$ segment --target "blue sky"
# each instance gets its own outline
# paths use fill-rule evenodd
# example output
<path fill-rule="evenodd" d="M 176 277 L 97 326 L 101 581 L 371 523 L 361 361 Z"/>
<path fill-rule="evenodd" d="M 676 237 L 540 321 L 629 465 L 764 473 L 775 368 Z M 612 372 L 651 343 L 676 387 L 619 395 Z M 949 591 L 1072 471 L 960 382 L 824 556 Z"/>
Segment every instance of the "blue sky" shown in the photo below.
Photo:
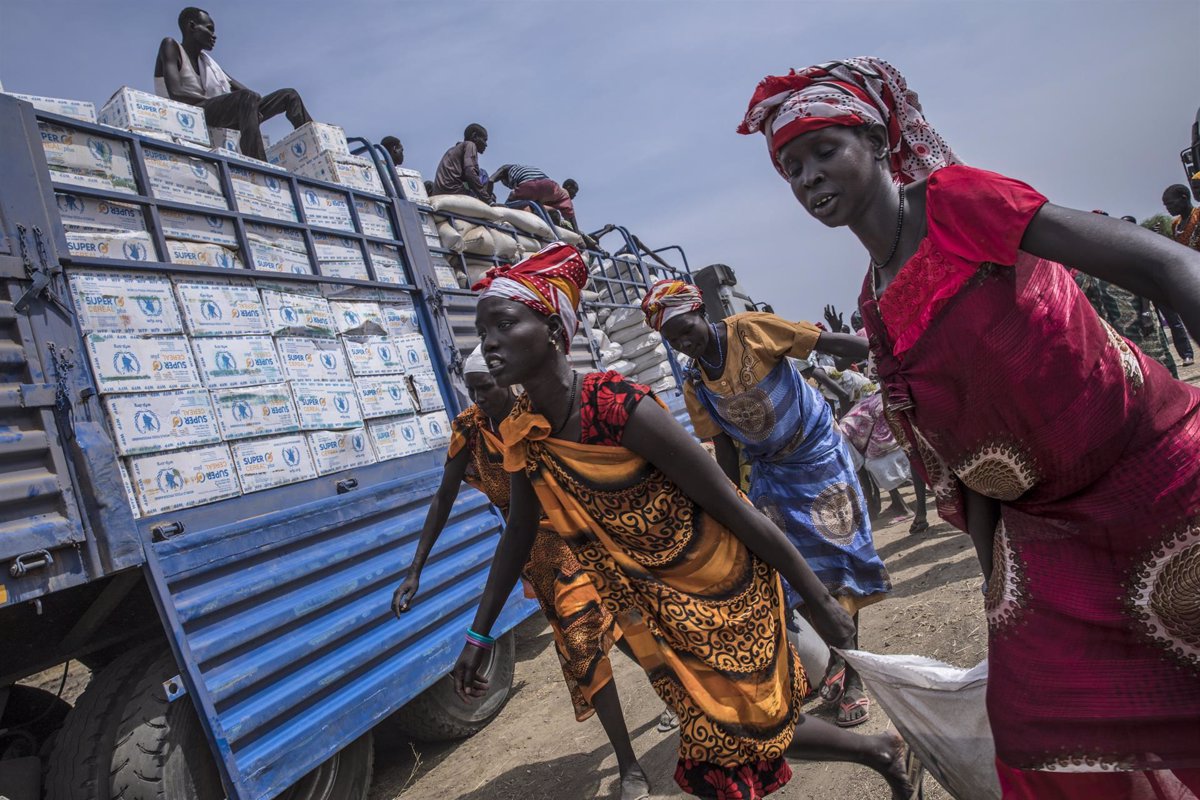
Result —
<path fill-rule="evenodd" d="M 762 137 L 740 137 L 733 132 L 760 77 L 834 58 L 874 53 L 897 65 L 920 95 L 928 118 L 966 162 L 1025 179 L 1061 205 L 1143 216 L 1158 212 L 1162 188 L 1183 178 L 1177 153 L 1186 145 L 1198 102 L 1200 2 L 753 2 L 511 0 L 507 2 L 213 1 L 203 4 L 216 19 L 219 41 L 213 54 L 230 74 L 261 92 L 291 85 L 301 91 L 314 117 L 376 140 L 392 132 L 406 143 L 406 164 L 430 176 L 441 154 L 472 120 L 488 126 L 492 144 L 481 161 L 487 169 L 510 161 L 537 165 L 560 180 L 575 176 L 582 188 L 576 204 L 584 227 L 623 223 L 651 246 L 683 245 L 694 268 L 717 261 L 732 265 L 747 291 L 792 318 L 818 318 L 825 302 L 851 308 L 868 259 L 848 230 L 828 230 L 805 215 L 768 162 Z M 151 91 L 154 57 L 160 37 L 178 34 L 175 19 L 182 4 L 126 0 L 120 3 L 0 0 L 0 78 L 6 90 L 102 102 L 123 84 Z M 276 137 L 288 129 L 281 117 L 266 127 Z"/>

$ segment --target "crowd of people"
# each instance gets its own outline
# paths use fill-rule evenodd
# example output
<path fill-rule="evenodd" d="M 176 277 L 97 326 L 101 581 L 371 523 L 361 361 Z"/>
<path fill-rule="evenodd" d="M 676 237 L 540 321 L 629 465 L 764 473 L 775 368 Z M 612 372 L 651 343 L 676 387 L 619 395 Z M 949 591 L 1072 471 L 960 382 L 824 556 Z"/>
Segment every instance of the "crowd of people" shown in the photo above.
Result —
<path fill-rule="evenodd" d="M 897 734 L 861 735 L 846 730 L 867 720 L 871 704 L 861 680 L 836 651 L 857 648 L 859 611 L 885 598 L 892 585 L 873 543 L 871 521 L 909 513 L 897 488 L 910 481 L 917 490 L 912 536 L 928 529 L 927 490 L 940 519 L 969 536 L 979 557 L 989 644 L 988 710 L 1003 798 L 1114 800 L 1197 797 L 1200 782 L 1200 389 L 1178 380 L 1162 329 L 1168 323 L 1183 365 L 1193 360 L 1189 337 L 1200 334 L 1200 177 L 1163 193 L 1169 217 L 1140 224 L 1054 205 L 1026 183 L 962 163 L 933 127 L 898 70 L 877 58 L 854 58 L 763 79 L 754 92 L 739 132 L 764 135 L 771 163 L 807 213 L 827 226 L 850 229 L 869 260 L 851 328 L 831 306 L 824 324 L 795 323 L 761 311 L 708 320 L 699 289 L 681 280 L 657 282 L 641 301 L 646 323 L 689 360 L 683 390 L 695 436 L 678 424 L 655 394 L 615 372 L 577 373 L 569 358 L 589 269 L 578 251 L 560 242 L 515 265 L 496 268 L 480 283 L 476 327 L 482 342 L 465 366 L 473 404 L 456 419 L 447 468 L 407 578 L 396 591 L 393 610 L 402 615 L 415 600 L 421 570 L 462 481 L 478 486 L 505 514 L 506 524 L 478 610 L 452 674 L 463 698 L 482 696 L 493 623 L 520 576 L 550 622 L 576 718 L 598 715 L 618 756 L 622 800 L 646 798 L 651 788 L 629 742 L 608 658 L 614 643 L 635 660 L 679 724 L 678 786 L 695 797 L 755 799 L 774 793 L 792 778 L 788 759 L 849 761 L 877 771 L 894 799 L 921 797 L 920 766 Z M 445 157 L 435 184 L 487 198 L 493 181 L 477 171 L 487 132 L 475 125 Z M 834 649 L 823 675 L 808 675 L 788 636 L 803 619 Z M 812 691 L 836 706 L 835 724 L 804 714 L 801 703 Z M 545 173 L 508 164 L 496 176 L 514 191 Z"/>

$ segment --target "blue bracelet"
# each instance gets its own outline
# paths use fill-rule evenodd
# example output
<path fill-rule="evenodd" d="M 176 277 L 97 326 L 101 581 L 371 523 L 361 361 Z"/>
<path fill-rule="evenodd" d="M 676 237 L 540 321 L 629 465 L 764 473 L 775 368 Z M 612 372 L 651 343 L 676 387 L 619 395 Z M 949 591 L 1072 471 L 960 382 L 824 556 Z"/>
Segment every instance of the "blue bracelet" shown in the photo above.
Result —
<path fill-rule="evenodd" d="M 496 640 L 492 637 L 479 633 L 468 627 L 467 637 L 483 644 L 488 645 L 494 645 Z"/>

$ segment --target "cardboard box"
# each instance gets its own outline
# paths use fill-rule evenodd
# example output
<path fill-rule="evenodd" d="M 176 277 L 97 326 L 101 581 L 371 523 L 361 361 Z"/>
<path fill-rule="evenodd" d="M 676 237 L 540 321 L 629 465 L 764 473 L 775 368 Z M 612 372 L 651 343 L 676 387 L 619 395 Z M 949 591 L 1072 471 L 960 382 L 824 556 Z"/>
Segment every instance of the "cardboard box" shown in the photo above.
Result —
<path fill-rule="evenodd" d="M 461 285 L 459 279 L 460 270 L 450 264 L 443 254 L 430 252 L 431 260 L 436 279 L 440 287 L 453 289 L 462 288 L 469 288 L 469 286 Z"/>
<path fill-rule="evenodd" d="M 55 197 L 60 217 L 64 226 L 76 230 L 119 231 L 145 231 L 146 227 L 143 212 L 139 206 L 88 197 L 70 192 L 56 191 Z"/>
<path fill-rule="evenodd" d="M 356 190 L 380 195 L 384 195 L 384 188 L 372 160 L 360 156 L 335 154 L 326 152 L 294 168 L 296 174 L 315 179 L 347 186 Z"/>
<path fill-rule="evenodd" d="M 390 336 L 400 338 L 412 334 L 421 335 L 414 304 L 410 296 L 399 294 L 388 296 L 387 302 L 380 304 L 385 327 Z"/>
<path fill-rule="evenodd" d="M 400 254 L 398 247 L 373 242 L 367 242 L 368 254 L 378 282 L 397 284 L 409 283 Z"/>
<path fill-rule="evenodd" d="M 128 469 L 123 460 L 117 459 L 117 465 L 122 483 L 130 508 L 131 513 L 134 519 L 138 519 L 142 516 L 129 474 Z"/>
<path fill-rule="evenodd" d="M 241 269 L 243 264 L 236 250 L 218 244 L 183 241 L 172 239 L 167 239 L 168 259 L 171 263 L 219 268 L 224 269 Z"/>
<path fill-rule="evenodd" d="M 328 302 L 322 297 L 263 289 L 261 293 L 267 316 L 270 332 L 274 335 L 287 335 L 332 338 L 336 335 L 336 325 Z"/>
<path fill-rule="evenodd" d="M 405 373 L 403 351 L 387 336 L 371 336 L 369 337 L 344 337 L 343 342 L 352 374 L 357 377 L 380 375 L 393 375 Z"/>
<path fill-rule="evenodd" d="M 426 413 L 443 409 L 445 406 L 435 374 L 430 370 L 409 372 L 409 379 L 419 412 Z"/>
<path fill-rule="evenodd" d="M 303 230 L 299 228 L 293 228 L 250 221 L 246 223 L 247 236 L 253 242 L 260 242 L 284 249 L 291 250 L 307 257 L 308 250 Z"/>
<path fill-rule="evenodd" d="M 403 353 L 403 359 L 406 369 L 410 372 L 415 371 L 430 370 L 434 367 L 424 339 L 419 333 L 396 336 L 395 341 Z"/>
<path fill-rule="evenodd" d="M 427 448 L 433 449 L 448 447 L 451 437 L 451 428 L 449 419 L 444 412 L 438 412 L 421 414 L 417 418 Z"/>
<path fill-rule="evenodd" d="M 320 274 L 326 277 L 366 281 L 370 279 L 365 262 L 360 259 L 356 261 L 346 261 L 336 260 L 320 262 Z"/>
<path fill-rule="evenodd" d="M 96 111 L 93 103 L 85 101 L 53 98 L 15 93 L 5 93 L 30 103 L 38 110 L 69 117 L 91 123 L 96 123 Z"/>
<path fill-rule="evenodd" d="M 222 438 L 230 440 L 297 431 L 299 427 L 297 412 L 287 385 L 283 383 L 269 385 L 216 390 L 211 393 L 213 405 Z"/>
<path fill-rule="evenodd" d="M 328 152 L 349 156 L 349 149 L 343 129 L 338 126 L 319 122 L 311 122 L 297 128 L 267 149 L 267 160 L 272 164 L 294 172 L 296 168 L 314 159 L 322 153 Z"/>
<path fill-rule="evenodd" d="M 275 175 L 230 164 L 229 167 L 237 208 L 242 213 L 293 222 L 298 220 L 289 185 Z"/>
<path fill-rule="evenodd" d="M 219 389 L 276 383 L 284 380 L 283 371 L 271 337 L 267 336 L 238 336 L 232 337 L 209 337 L 193 339 L 192 346 L 204 385 L 211 389 Z"/>
<path fill-rule="evenodd" d="M 423 234 L 428 238 L 437 239 L 440 247 L 440 236 L 437 230 L 437 224 L 430 213 L 422 211 L 418 211 L 418 219 L 421 225 Z"/>
<path fill-rule="evenodd" d="M 285 375 L 289 380 L 312 381 L 348 381 L 351 377 L 342 343 L 334 339 L 314 339 L 295 337 L 280 337 L 275 340 Z"/>
<path fill-rule="evenodd" d="M 402 375 L 355 378 L 357 394 L 364 419 L 413 414 L 415 409 L 407 382 Z"/>
<path fill-rule="evenodd" d="M 241 132 L 236 129 L 209 127 L 208 132 L 211 146 L 214 151 L 241 155 L 240 144 Z"/>
<path fill-rule="evenodd" d="M 353 200 L 358 215 L 362 233 L 366 235 L 389 239 L 396 239 L 389 212 L 389 206 L 381 201 L 359 196 L 355 196 Z"/>
<path fill-rule="evenodd" d="M 341 193 L 313 186 L 302 186 L 300 192 L 301 201 L 308 224 L 350 232 L 355 232 L 347 196 Z"/>
<path fill-rule="evenodd" d="M 134 457 L 129 459 L 130 478 L 142 512 L 147 516 L 209 503 L 239 495 L 240 488 L 228 446 L 222 444 Z"/>
<path fill-rule="evenodd" d="M 187 332 L 194 337 L 252 335 L 268 333 L 266 315 L 257 289 L 252 285 L 188 279 L 176 279 L 175 287 Z"/>
<path fill-rule="evenodd" d="M 366 426 L 373 447 L 379 462 L 425 451 L 427 448 L 416 417 L 393 417 L 369 420 Z"/>
<path fill-rule="evenodd" d="M 253 269 L 261 271 L 291 274 L 308 275 L 313 273 L 312 267 L 306 255 L 272 245 L 252 241 L 250 245 Z"/>
<path fill-rule="evenodd" d="M 99 123 L 125 129 L 135 128 L 162 133 L 208 147 L 210 143 L 203 109 L 148 93 L 139 91 L 126 86 L 118 90 L 102 107 L 97 117 Z"/>
<path fill-rule="evenodd" d="M 310 479 L 317 476 L 307 439 L 301 434 L 240 441 L 230 445 L 243 493 L 253 492 Z"/>
<path fill-rule="evenodd" d="M 229 209 L 228 202 L 223 193 L 217 165 L 211 160 L 146 146 L 142 150 L 150 186 L 150 193 L 157 198 L 211 208 Z"/>
<path fill-rule="evenodd" d="M 376 463 L 376 457 L 365 430 L 353 429 L 354 430 L 334 431 L 325 430 L 309 432 L 307 436 L 318 474 L 323 475 Z"/>
<path fill-rule="evenodd" d="M 431 203 L 428 194 L 426 193 L 422 176 L 418 171 L 404 168 L 395 168 L 396 181 L 401 194 L 409 202 L 425 207 L 430 207 Z"/>
<path fill-rule="evenodd" d="M 216 443 L 221 440 L 208 392 L 201 389 L 183 391 L 146 394 L 115 395 L 105 398 L 104 403 L 111 425 L 118 454 L 127 456 Z"/>
<path fill-rule="evenodd" d="M 156 251 L 152 240 L 148 232 L 94 231 L 84 231 L 67 228 L 65 232 L 69 253 L 76 257 L 100 258 L 133 261 L 157 261 Z"/>
<path fill-rule="evenodd" d="M 69 281 L 80 329 L 85 332 L 113 332 L 133 334 L 169 334 L 182 332 L 181 320 L 169 279 L 160 276 L 102 271 L 80 271 L 71 271 Z"/>
<path fill-rule="evenodd" d="M 54 181 L 120 192 L 137 193 L 137 185 L 132 169 L 128 148 L 125 142 L 46 122 L 39 121 L 43 149 Z"/>
<path fill-rule="evenodd" d="M 91 333 L 85 336 L 86 347 L 98 390 L 102 393 L 139 392 L 201 388 L 201 383 L 187 339 L 182 336 L 167 336 L 147 338 L 132 335 Z"/>
<path fill-rule="evenodd" d="M 329 304 L 334 317 L 337 330 L 339 334 L 361 335 L 386 335 L 385 324 L 379 304 L 374 302 L 344 301 L 331 300 Z"/>
<path fill-rule="evenodd" d="M 234 222 L 231 218 L 216 215 L 178 211 L 162 208 L 159 213 L 164 235 L 168 239 L 187 241 L 213 243 L 236 249 L 238 244 Z"/>
<path fill-rule="evenodd" d="M 316 253 L 318 261 L 322 263 L 331 262 L 355 262 L 362 264 L 365 272 L 365 264 L 362 252 L 356 240 L 334 234 L 326 233 L 314 230 L 312 234 Z"/>
<path fill-rule="evenodd" d="M 361 427 L 363 422 L 353 383 L 346 381 L 292 381 L 290 385 L 299 415 L 301 427 L 305 430 L 331 429 Z"/>

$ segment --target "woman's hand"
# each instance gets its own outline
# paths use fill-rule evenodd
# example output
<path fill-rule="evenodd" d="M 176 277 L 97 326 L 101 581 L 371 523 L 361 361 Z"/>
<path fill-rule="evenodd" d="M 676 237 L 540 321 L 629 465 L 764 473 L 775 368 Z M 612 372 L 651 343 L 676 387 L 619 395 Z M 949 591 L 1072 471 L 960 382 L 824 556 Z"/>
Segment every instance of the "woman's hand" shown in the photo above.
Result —
<path fill-rule="evenodd" d="M 419 589 L 419 572 L 413 572 L 411 569 L 394 593 L 391 606 L 393 614 L 399 618 L 401 614 L 408 611 Z"/>
<path fill-rule="evenodd" d="M 813 607 L 811 615 L 813 628 L 827 645 L 844 649 L 856 649 L 855 642 L 855 636 L 856 630 L 853 618 L 849 612 L 836 600 L 832 599 L 822 607 Z"/>
<path fill-rule="evenodd" d="M 490 683 L 483 674 L 489 651 L 471 644 L 466 644 L 455 665 L 452 672 L 456 691 L 464 701 L 470 703 L 483 697 L 486 693 Z"/>
<path fill-rule="evenodd" d="M 830 331 L 834 333 L 840 333 L 845 330 L 844 315 L 837 312 L 835 307 L 831 304 L 825 306 L 824 311 L 824 316 L 826 321 L 830 327 Z"/>

